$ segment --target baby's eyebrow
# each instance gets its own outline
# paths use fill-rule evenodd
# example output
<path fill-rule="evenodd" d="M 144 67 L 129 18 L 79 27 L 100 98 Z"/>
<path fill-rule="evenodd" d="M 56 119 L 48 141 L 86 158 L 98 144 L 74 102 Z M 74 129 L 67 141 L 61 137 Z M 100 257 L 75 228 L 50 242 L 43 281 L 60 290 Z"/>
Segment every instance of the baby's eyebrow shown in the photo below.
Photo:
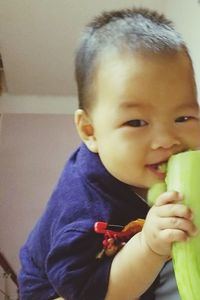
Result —
<path fill-rule="evenodd" d="M 197 101 L 195 101 L 191 103 L 186 102 L 188 103 L 184 103 L 184 102 L 177 106 L 177 109 L 199 109 L 199 105 Z"/>
<path fill-rule="evenodd" d="M 122 109 L 136 108 L 140 108 L 140 109 L 145 107 L 146 108 L 151 106 L 151 105 L 142 101 L 135 102 L 131 101 L 124 101 L 120 103 L 119 107 Z"/>

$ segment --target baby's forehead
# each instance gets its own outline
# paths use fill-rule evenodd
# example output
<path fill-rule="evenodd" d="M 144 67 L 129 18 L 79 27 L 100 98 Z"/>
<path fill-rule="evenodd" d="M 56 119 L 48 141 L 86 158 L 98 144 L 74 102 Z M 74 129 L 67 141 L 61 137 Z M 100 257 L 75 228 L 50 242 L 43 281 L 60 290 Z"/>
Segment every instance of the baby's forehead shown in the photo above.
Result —
<path fill-rule="evenodd" d="M 100 101 L 105 105 L 109 98 L 126 100 L 133 99 L 149 99 L 151 94 L 151 99 L 158 98 L 160 94 L 165 94 L 164 101 L 177 98 L 181 101 L 181 99 L 190 98 L 195 99 L 196 90 L 194 76 L 191 62 L 184 50 L 156 53 L 140 51 L 117 51 L 112 49 L 111 51 L 105 51 L 99 59 L 90 86 L 93 99 L 91 105 L 96 105 Z M 113 101 L 113 104 L 116 108 L 116 102 Z"/>
<path fill-rule="evenodd" d="M 138 66 L 138 65 L 145 70 L 147 65 L 165 65 L 166 61 L 173 64 L 184 64 L 185 67 L 192 70 L 192 65 L 191 60 L 186 51 L 182 48 L 175 50 L 156 52 L 152 51 L 148 51 L 145 49 L 140 49 L 132 51 L 128 49 L 124 48 L 118 49 L 112 47 L 104 49 L 98 57 L 95 66 L 97 73 L 102 72 L 107 72 L 107 70 L 111 68 L 117 72 L 119 68 L 123 69 L 126 65 L 126 68 L 132 68 Z"/>
<path fill-rule="evenodd" d="M 188 97 L 191 92 L 193 93 L 194 87 L 195 86 L 192 66 L 187 54 L 183 51 L 179 51 L 168 53 L 161 53 L 157 54 L 153 53 L 124 53 L 106 53 L 101 59 L 98 66 L 95 79 L 96 79 L 95 89 L 99 96 L 104 95 L 106 90 L 110 95 L 116 93 L 116 97 L 121 94 L 124 98 L 133 97 L 133 95 L 139 95 L 141 98 L 147 89 L 149 94 L 156 97 L 162 94 L 166 94 L 172 98 L 175 93 L 179 94 L 181 99 L 183 94 Z"/>

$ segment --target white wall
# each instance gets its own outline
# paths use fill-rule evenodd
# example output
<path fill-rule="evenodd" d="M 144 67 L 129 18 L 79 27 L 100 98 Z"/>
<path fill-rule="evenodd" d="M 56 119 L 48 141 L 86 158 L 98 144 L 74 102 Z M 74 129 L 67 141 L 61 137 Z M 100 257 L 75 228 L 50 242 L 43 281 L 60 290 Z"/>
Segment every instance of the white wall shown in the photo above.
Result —
<path fill-rule="evenodd" d="M 188 46 L 192 57 L 196 75 L 196 80 L 198 89 L 199 99 L 200 103 L 200 1 L 196 0 L 165 0 L 165 11 L 167 16 L 172 19 L 177 29 L 182 35 Z"/>
<path fill-rule="evenodd" d="M 73 96 L 57 96 L 25 95 L 12 95 L 7 93 L 3 93 L 0 98 L 0 113 L 4 114 L 15 113 L 15 114 L 19 113 L 24 114 L 22 113 L 45 114 L 73 114 L 76 109 L 77 109 L 78 105 L 78 101 L 77 97 Z"/>

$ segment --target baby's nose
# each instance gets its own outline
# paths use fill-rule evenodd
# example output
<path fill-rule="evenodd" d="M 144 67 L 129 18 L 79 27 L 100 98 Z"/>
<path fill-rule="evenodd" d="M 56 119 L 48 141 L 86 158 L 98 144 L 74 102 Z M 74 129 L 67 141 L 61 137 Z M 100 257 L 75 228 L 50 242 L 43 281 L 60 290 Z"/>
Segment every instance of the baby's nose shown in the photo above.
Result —
<path fill-rule="evenodd" d="M 172 131 L 168 130 L 160 130 L 159 132 L 155 133 L 155 135 L 151 142 L 151 147 L 154 151 L 155 150 L 159 148 L 168 149 L 174 148 L 172 147 L 177 146 L 181 144 L 180 138 Z"/>

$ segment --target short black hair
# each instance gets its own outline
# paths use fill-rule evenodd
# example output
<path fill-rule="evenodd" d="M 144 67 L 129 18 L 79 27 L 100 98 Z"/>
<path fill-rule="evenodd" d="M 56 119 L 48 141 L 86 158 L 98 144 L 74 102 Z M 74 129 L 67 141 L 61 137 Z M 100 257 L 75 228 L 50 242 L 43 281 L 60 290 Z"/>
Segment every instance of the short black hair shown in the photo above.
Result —
<path fill-rule="evenodd" d="M 173 23 L 164 16 L 164 15 L 152 10 L 141 8 L 133 8 L 131 9 L 127 9 L 104 12 L 89 23 L 85 28 L 82 35 L 79 46 L 76 53 L 75 66 L 75 72 L 78 90 L 79 108 L 83 109 L 87 109 L 91 106 L 92 102 L 91 98 L 94 96 L 93 89 L 94 82 L 93 81 L 98 59 L 100 59 L 102 53 L 113 47 L 119 50 L 125 48 L 132 51 L 145 51 L 153 53 L 171 52 L 184 50 L 191 62 L 189 52 L 181 36 L 174 28 Z"/>

